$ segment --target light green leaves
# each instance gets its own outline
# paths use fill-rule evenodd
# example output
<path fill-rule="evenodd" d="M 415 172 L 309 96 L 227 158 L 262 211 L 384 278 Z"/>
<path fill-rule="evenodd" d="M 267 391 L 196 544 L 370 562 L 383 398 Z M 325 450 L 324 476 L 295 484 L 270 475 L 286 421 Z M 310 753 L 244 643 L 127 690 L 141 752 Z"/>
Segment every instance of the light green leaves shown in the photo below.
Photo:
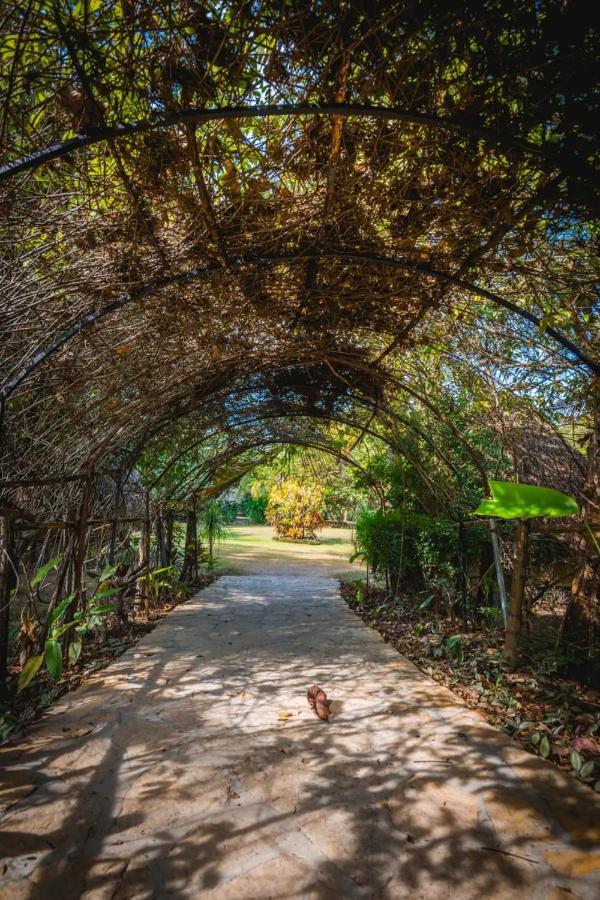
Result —
<path fill-rule="evenodd" d="M 577 514 L 579 510 L 576 501 L 571 497 L 554 489 L 526 484 L 496 481 L 490 481 L 492 499 L 484 499 L 473 514 L 507 519 L 530 518 L 541 516 L 567 516 Z"/>
<path fill-rule="evenodd" d="M 42 583 L 51 570 L 55 568 L 60 564 L 62 557 L 58 556 L 51 559 L 44 565 L 38 568 L 31 582 L 31 587 L 33 588 Z"/>
<path fill-rule="evenodd" d="M 45 664 L 47 671 L 54 680 L 58 680 L 62 673 L 63 664 L 62 661 L 62 649 L 58 640 L 52 639 L 48 639 L 45 644 L 44 653 L 30 657 L 19 675 L 17 686 L 17 691 L 20 692 L 26 688 L 34 678 L 43 664 Z"/>
<path fill-rule="evenodd" d="M 17 691 L 20 692 L 28 686 L 39 670 L 42 664 L 44 658 L 43 654 L 30 657 L 19 675 L 17 687 Z"/>
<path fill-rule="evenodd" d="M 49 617 L 49 625 L 51 626 L 58 621 L 74 598 L 76 593 L 71 593 L 60 602 L 55 608 L 52 612 Z"/>
<path fill-rule="evenodd" d="M 69 659 L 72 664 L 75 664 L 78 660 L 81 653 L 82 648 L 82 644 L 81 639 L 73 642 L 69 645 L 68 652 Z"/>
<path fill-rule="evenodd" d="M 570 760 L 574 770 L 581 779 L 589 778 L 593 774 L 595 766 L 594 760 L 585 761 L 581 754 L 577 750 L 573 749 L 570 752 Z"/>
<path fill-rule="evenodd" d="M 49 673 L 54 680 L 58 680 L 62 672 L 62 648 L 58 641 L 50 639 L 46 641 L 45 648 L 44 659 L 46 667 Z"/>

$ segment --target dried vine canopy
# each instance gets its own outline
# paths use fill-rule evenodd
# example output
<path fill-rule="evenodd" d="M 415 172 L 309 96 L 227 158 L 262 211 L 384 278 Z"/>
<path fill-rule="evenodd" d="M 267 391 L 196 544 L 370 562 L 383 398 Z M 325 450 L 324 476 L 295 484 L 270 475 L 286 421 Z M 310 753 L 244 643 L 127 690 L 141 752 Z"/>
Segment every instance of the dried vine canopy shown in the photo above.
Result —
<path fill-rule="evenodd" d="M 2 247 L 2 395 L 4 406 L 3 477 L 75 473 L 124 446 L 134 446 L 179 418 L 206 409 L 230 422 L 245 409 L 272 403 L 282 416 L 298 391 L 306 408 L 336 403 L 345 392 L 359 394 L 371 410 L 383 401 L 388 373 L 398 374 L 404 357 L 431 337 L 499 309 L 519 335 L 587 379 L 599 367 L 590 314 L 595 298 L 590 221 L 597 196 L 597 42 L 585 4 L 557 2 L 313 2 L 109 2 L 5 3 L 0 51 L 1 120 L 0 221 Z"/>

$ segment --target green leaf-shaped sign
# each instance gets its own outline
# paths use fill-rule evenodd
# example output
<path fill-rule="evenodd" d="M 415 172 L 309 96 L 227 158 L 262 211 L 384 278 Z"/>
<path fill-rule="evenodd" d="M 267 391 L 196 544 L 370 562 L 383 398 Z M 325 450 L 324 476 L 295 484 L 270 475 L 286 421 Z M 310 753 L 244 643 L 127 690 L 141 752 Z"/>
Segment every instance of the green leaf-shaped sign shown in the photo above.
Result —
<path fill-rule="evenodd" d="M 579 510 L 576 501 L 571 497 L 554 489 L 526 484 L 508 482 L 490 481 L 492 499 L 484 499 L 478 508 L 474 511 L 475 515 L 512 519 L 523 518 L 567 516 L 577 514 Z"/>

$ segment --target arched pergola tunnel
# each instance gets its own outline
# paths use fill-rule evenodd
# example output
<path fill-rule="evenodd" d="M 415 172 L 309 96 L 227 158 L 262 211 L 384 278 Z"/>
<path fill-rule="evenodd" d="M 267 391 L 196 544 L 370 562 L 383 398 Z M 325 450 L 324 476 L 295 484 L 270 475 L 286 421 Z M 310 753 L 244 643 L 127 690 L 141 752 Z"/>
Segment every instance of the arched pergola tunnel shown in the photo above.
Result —
<path fill-rule="evenodd" d="M 121 486 L 148 446 L 164 445 L 167 472 L 202 446 L 210 448 L 182 490 L 194 494 L 234 457 L 295 441 L 335 452 L 326 424 L 338 422 L 356 437 L 368 433 L 410 458 L 409 436 L 423 444 L 449 475 L 457 512 L 469 513 L 460 488 L 473 471 L 485 494 L 497 461 L 472 439 L 494 417 L 494 430 L 508 443 L 515 421 L 558 432 L 569 466 L 574 455 L 558 415 L 594 422 L 598 414 L 597 275 L 594 264 L 592 219 L 598 188 L 593 115 L 599 99 L 591 72 L 597 60 L 591 21 L 563 4 L 500 3 L 357 4 L 223 5 L 219 16 L 206 4 L 107 4 L 77 7 L 58 1 L 6 12 L 7 50 L 2 56 L 0 217 L 2 311 L 0 504 L 7 521 L 78 521 L 77 540 L 85 545 L 86 520 L 115 520 L 113 499 L 93 489 L 106 472 Z M 463 396 L 473 398 L 467 418 L 456 423 L 454 412 Z M 583 490 L 582 505 L 596 502 Z"/>

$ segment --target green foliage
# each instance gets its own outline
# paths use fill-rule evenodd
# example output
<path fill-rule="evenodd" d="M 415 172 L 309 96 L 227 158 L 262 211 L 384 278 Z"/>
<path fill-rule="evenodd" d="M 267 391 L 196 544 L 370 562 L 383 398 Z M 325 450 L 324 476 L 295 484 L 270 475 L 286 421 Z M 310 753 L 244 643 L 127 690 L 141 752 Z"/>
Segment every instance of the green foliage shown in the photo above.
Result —
<path fill-rule="evenodd" d="M 150 595 L 155 602 L 159 600 L 163 590 L 171 590 L 177 579 L 177 571 L 174 565 L 162 567 L 150 571 L 143 579 L 147 584 Z"/>
<path fill-rule="evenodd" d="M 268 495 L 254 497 L 249 494 L 245 498 L 243 502 L 244 513 L 248 520 L 249 524 L 264 524 L 266 521 L 266 511 L 268 503 Z"/>
<path fill-rule="evenodd" d="M 202 535 L 206 540 L 208 545 L 208 562 L 210 566 L 214 563 L 214 544 L 227 536 L 226 521 L 225 514 L 221 505 L 218 500 L 210 500 L 199 510 L 200 531 Z"/>
<path fill-rule="evenodd" d="M 48 672 L 55 681 L 59 679 L 62 672 L 62 649 L 60 643 L 55 639 L 48 639 L 45 644 L 44 661 Z"/>
<path fill-rule="evenodd" d="M 404 556 L 402 544 L 402 514 L 398 511 L 386 512 L 382 510 L 364 510 L 359 516 L 356 523 L 355 539 L 357 548 L 362 554 L 376 578 L 384 578 L 388 587 L 395 587 L 399 578 L 401 562 L 405 573 L 416 569 L 413 555 Z"/>
<path fill-rule="evenodd" d="M 573 515 L 578 513 L 579 509 L 576 501 L 571 497 L 554 489 L 526 484 L 508 482 L 490 481 L 492 499 L 484 499 L 473 514 L 509 519 L 528 518 L 543 516 L 552 517 Z"/>
<path fill-rule="evenodd" d="M 46 577 L 51 571 L 59 566 L 62 559 L 62 557 L 58 556 L 51 559 L 44 565 L 37 569 L 31 581 L 31 586 L 32 588 L 43 584 Z"/>
<path fill-rule="evenodd" d="M 375 577 L 385 580 L 388 588 L 395 591 L 397 586 L 418 590 L 424 588 L 433 589 L 439 592 L 453 589 L 459 572 L 456 523 L 444 517 L 435 517 L 424 514 L 399 510 L 364 510 L 359 516 L 356 523 L 356 539 L 357 550 L 368 563 Z M 488 537 L 477 529 L 473 529 L 473 534 L 468 535 L 465 549 L 468 558 L 478 559 L 482 544 Z"/>
<path fill-rule="evenodd" d="M 19 676 L 18 681 L 17 688 L 19 692 L 26 688 L 33 679 L 39 670 L 43 662 L 44 658 L 44 654 L 38 654 L 30 657 L 23 667 Z"/>
<path fill-rule="evenodd" d="M 48 635 L 44 645 L 43 653 L 31 656 L 23 667 L 18 679 L 17 686 L 18 693 L 24 690 L 35 677 L 43 664 L 53 680 L 59 681 L 63 670 L 63 650 L 60 640 L 65 634 L 73 629 L 78 636 L 68 644 L 68 657 L 71 663 L 77 663 L 82 649 L 82 637 L 89 631 L 101 624 L 105 617 L 115 611 L 112 605 L 101 605 L 101 601 L 119 592 L 119 588 L 107 588 L 97 593 L 88 601 L 85 610 L 76 611 L 70 621 L 60 623 L 62 618 L 75 598 L 75 594 L 71 593 L 59 602 L 48 618 Z"/>
<path fill-rule="evenodd" d="M 459 635 L 453 635 L 446 640 L 446 649 L 449 655 L 453 657 L 457 661 L 461 663 L 464 661 L 464 651 L 461 636 Z"/>

